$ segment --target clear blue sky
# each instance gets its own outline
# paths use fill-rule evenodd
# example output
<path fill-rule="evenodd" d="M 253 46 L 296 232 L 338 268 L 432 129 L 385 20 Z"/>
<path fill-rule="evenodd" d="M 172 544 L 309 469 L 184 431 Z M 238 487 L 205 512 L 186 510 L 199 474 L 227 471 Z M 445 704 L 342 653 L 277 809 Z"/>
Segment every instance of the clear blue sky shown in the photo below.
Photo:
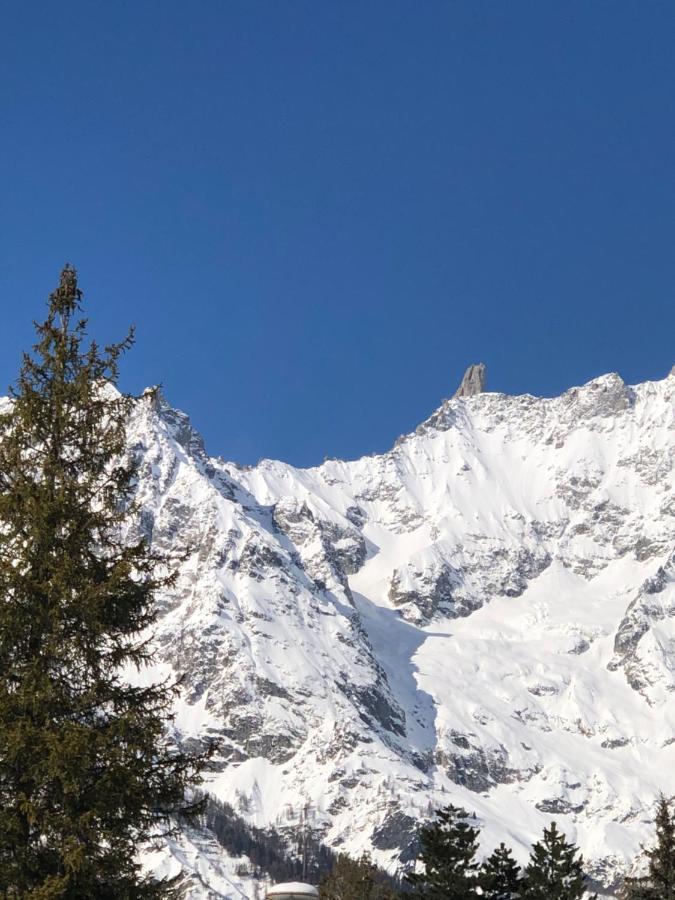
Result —
<path fill-rule="evenodd" d="M 552 394 L 613 369 L 630 382 L 663 377 L 675 362 L 675 4 L 656 0 L 401 2 L 389 0 L 250 0 L 11 2 L 3 5 L 0 63 L 0 288 L 1 294 L 0 383 L 4 392 L 64 260 L 77 265 L 96 337 L 113 340 L 135 321 L 139 339 L 124 368 L 123 385 L 134 392 L 161 380 L 169 401 L 189 412 L 212 452 L 246 463 L 268 455 L 301 464 L 386 449 L 452 392 L 469 362 L 486 361 L 491 390 Z"/>

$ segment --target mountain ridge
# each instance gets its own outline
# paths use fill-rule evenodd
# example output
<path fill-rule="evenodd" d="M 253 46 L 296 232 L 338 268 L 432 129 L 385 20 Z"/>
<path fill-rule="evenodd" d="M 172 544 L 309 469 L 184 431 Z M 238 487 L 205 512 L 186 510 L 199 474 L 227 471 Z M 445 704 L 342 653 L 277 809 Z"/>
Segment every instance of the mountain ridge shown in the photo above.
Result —
<path fill-rule="evenodd" d="M 356 854 L 367 848 L 390 872 L 410 863 L 415 822 L 449 801 L 475 812 L 483 828 L 483 851 L 506 840 L 521 858 L 552 818 L 581 846 L 594 879 L 609 887 L 640 852 L 657 792 L 675 793 L 671 746 L 675 739 L 675 490 L 675 375 L 630 387 L 614 372 L 552 398 L 482 392 L 447 401 L 385 453 L 301 469 L 269 459 L 247 468 L 209 455 L 187 416 L 153 393 L 138 401 L 129 424 L 129 450 L 139 464 L 137 499 L 143 509 L 134 530 L 181 561 L 177 583 L 163 595 L 155 641 L 158 673 L 181 673 L 184 689 L 174 726 L 178 740 L 198 743 L 217 736 L 223 746 L 206 788 L 256 826 L 291 829 L 309 809 L 313 828 L 328 846 Z"/>
<path fill-rule="evenodd" d="M 668 742 L 674 734 L 672 694 L 672 598 L 667 564 L 675 538 L 672 482 L 674 378 L 630 387 L 612 373 L 551 399 L 486 393 L 448 401 L 386 453 L 302 469 L 269 459 L 246 469 L 203 457 L 199 443 L 191 451 L 226 505 L 200 534 L 201 558 L 213 567 L 190 588 L 199 601 L 182 619 L 188 633 L 209 595 L 222 605 L 206 614 L 211 637 L 194 641 L 192 655 L 177 654 L 174 619 L 164 618 L 165 658 L 180 662 L 196 692 L 181 715 L 203 703 L 200 726 L 232 742 L 212 790 L 228 802 L 242 802 L 255 824 L 264 824 L 309 801 L 326 843 L 355 853 L 368 846 L 382 865 L 403 865 L 415 820 L 449 799 L 475 811 L 484 824 L 485 846 L 507 838 L 521 854 L 552 816 L 581 844 L 595 877 L 609 884 L 639 850 L 652 798 L 662 786 Z M 234 690 L 225 686 L 220 665 L 204 668 L 217 651 L 238 660 Z M 180 524 L 194 523 L 197 511 L 191 501 Z M 172 491 L 160 490 L 160 523 Z M 663 588 L 648 587 L 664 565 Z M 182 426 L 168 423 L 189 450 Z M 227 703 L 214 699 L 224 687 Z"/>

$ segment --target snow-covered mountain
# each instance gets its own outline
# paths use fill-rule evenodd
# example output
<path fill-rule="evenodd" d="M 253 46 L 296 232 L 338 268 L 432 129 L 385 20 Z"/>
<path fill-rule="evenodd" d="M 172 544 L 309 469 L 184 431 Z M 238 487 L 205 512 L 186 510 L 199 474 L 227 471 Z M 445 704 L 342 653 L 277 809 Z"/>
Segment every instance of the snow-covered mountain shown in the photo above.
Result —
<path fill-rule="evenodd" d="M 176 726 L 184 741 L 219 736 L 223 749 L 207 788 L 255 824 L 291 828 L 305 808 L 327 844 L 355 854 L 369 847 L 378 863 L 392 869 L 408 859 L 412 825 L 432 808 L 452 801 L 478 814 L 487 850 L 503 839 L 522 856 L 552 818 L 582 847 L 594 875 L 606 885 L 630 863 L 649 834 L 654 800 L 659 790 L 675 794 L 675 376 L 631 387 L 613 373 L 551 399 L 483 392 L 484 370 L 474 367 L 459 393 L 386 454 L 301 469 L 270 460 L 245 468 L 209 456 L 186 416 L 152 394 L 139 403 L 129 429 L 130 446 L 140 461 L 141 527 L 159 550 L 185 556 L 175 588 L 164 599 L 157 643 L 161 665 L 185 676 Z"/>

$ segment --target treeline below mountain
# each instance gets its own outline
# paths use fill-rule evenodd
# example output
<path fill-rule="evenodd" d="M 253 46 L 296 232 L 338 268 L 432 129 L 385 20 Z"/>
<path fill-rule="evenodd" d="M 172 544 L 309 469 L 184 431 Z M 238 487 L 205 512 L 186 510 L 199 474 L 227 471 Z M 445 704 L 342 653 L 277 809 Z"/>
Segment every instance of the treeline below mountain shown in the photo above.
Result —
<path fill-rule="evenodd" d="M 228 804 L 208 796 L 202 822 L 229 855 L 248 859 L 239 873 L 274 882 L 299 881 L 319 884 L 321 900 L 394 900 L 403 896 L 438 898 L 450 900 L 579 900 L 595 898 L 578 848 L 559 831 L 555 822 L 545 829 L 541 840 L 533 845 L 528 863 L 521 869 L 510 849 L 502 843 L 481 863 L 477 857 L 480 833 L 475 817 L 460 808 L 449 806 L 437 811 L 435 819 L 420 826 L 417 836 L 417 857 L 415 865 L 398 881 L 373 863 L 367 853 L 357 860 L 335 852 L 322 843 L 306 809 L 299 813 L 297 824 L 281 830 L 252 826 Z M 672 800 L 660 797 L 655 822 L 655 845 L 645 851 L 644 876 L 626 878 L 616 895 L 624 900 L 673 900 L 675 896 L 675 813 Z"/>
<path fill-rule="evenodd" d="M 301 817 L 297 827 L 286 829 L 283 834 L 272 827 L 262 828 L 251 825 L 228 804 L 208 796 L 202 824 L 214 835 L 218 842 L 229 855 L 236 857 L 244 856 L 250 861 L 250 869 L 246 874 L 261 878 L 266 877 L 276 882 L 305 880 L 314 883 L 331 871 L 336 862 L 337 855 L 317 839 L 314 829 Z"/>

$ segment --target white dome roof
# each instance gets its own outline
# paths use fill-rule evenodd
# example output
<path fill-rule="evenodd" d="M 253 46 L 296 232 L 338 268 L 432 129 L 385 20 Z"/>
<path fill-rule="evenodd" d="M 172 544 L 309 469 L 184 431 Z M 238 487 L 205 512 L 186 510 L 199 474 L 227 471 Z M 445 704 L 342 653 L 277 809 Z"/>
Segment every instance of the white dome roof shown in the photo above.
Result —
<path fill-rule="evenodd" d="M 267 897 L 271 900 L 276 897 L 285 896 L 289 896 L 301 898 L 308 897 L 319 897 L 318 889 L 314 886 L 302 883 L 293 882 L 287 883 L 277 884 L 269 888 L 267 892 Z"/>

